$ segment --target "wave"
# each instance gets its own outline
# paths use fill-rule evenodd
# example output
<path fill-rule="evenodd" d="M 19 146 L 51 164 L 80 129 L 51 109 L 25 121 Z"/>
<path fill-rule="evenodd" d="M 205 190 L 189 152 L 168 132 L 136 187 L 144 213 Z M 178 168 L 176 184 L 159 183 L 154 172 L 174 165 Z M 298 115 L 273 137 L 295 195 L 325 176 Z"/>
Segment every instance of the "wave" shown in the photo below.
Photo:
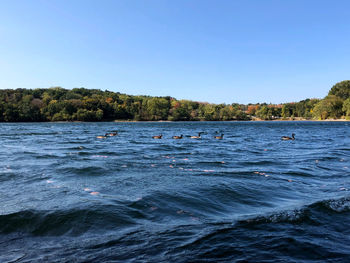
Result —
<path fill-rule="evenodd" d="M 17 174 L 11 171 L 11 169 L 3 169 L 5 170 L 0 170 L 0 182 L 10 181 L 14 179 L 15 177 L 16 179 Z"/>
<path fill-rule="evenodd" d="M 247 219 L 239 221 L 238 220 L 238 224 L 248 225 L 255 224 L 278 223 L 291 223 L 296 224 L 300 223 L 316 224 L 316 225 L 322 222 L 324 216 L 328 217 L 329 215 L 342 214 L 342 213 L 347 214 L 350 212 L 350 197 L 344 197 L 339 199 L 332 199 L 319 201 L 306 206 L 300 209 L 290 210 L 275 213 L 265 216 L 259 216 L 251 219 Z"/>
<path fill-rule="evenodd" d="M 4 134 L 0 134 L 0 136 L 6 137 L 23 136 L 34 136 L 51 135 L 60 135 L 63 133 L 59 132 L 31 132 L 27 133 L 18 133 Z"/>
<path fill-rule="evenodd" d="M 60 253 L 65 255 L 65 260 L 78 262 L 95 261 L 134 261 L 136 254 L 140 262 L 205 262 L 232 262 L 322 262 L 326 259 L 331 262 L 347 262 L 350 256 L 349 251 L 348 232 L 350 209 L 350 197 L 324 200 L 313 203 L 299 209 L 276 212 L 271 214 L 238 221 L 234 223 L 215 223 L 205 222 L 198 224 L 171 225 L 165 222 L 163 227 L 157 224 L 157 226 L 135 224 L 135 217 L 146 219 L 145 215 L 139 212 L 135 216 L 135 209 L 123 215 L 113 206 L 99 206 L 88 209 L 77 209 L 63 210 L 52 212 L 31 210 L 0 216 L 0 234 L 17 233 L 26 233 L 31 235 L 48 237 L 63 236 L 55 239 L 54 245 L 59 242 L 65 245 L 48 249 L 51 243 L 43 242 L 43 246 L 28 238 L 24 244 L 28 252 L 26 259 L 35 258 L 38 251 L 47 255 L 51 262 L 55 261 Z M 96 234 L 90 235 L 81 235 L 89 230 L 94 230 Z M 112 230 L 119 229 L 126 226 L 130 227 L 117 233 Z M 71 254 L 72 250 L 77 251 L 79 259 L 75 260 L 76 254 Z M 30 248 L 32 244 L 36 245 L 35 254 Z M 13 247 L 23 243 L 13 241 Z M 103 230 L 111 230 L 110 234 L 103 233 Z M 143 202 L 137 203 L 143 207 Z M 75 236 L 81 236 L 78 240 Z"/>
<path fill-rule="evenodd" d="M 60 168 L 57 170 L 61 173 L 66 174 L 70 174 L 86 176 L 100 176 L 108 174 L 112 173 L 111 172 L 111 170 L 104 167 L 96 166 L 86 166 L 84 167 L 68 167 Z"/>
<path fill-rule="evenodd" d="M 54 211 L 27 210 L 4 215 L 0 215 L 0 234 L 19 233 L 25 233 L 40 236 L 56 236 L 65 235 L 78 236 L 90 230 L 98 231 L 112 229 L 129 226 L 135 224 L 135 220 L 132 218 L 136 215 L 132 211 L 130 215 L 123 213 L 119 213 L 118 209 L 112 208 L 108 206 L 103 206 L 99 207 L 82 209 L 74 209 Z M 138 213 L 138 217 L 142 217 L 142 214 Z"/>
<path fill-rule="evenodd" d="M 265 166 L 272 165 L 277 166 L 281 164 L 275 161 L 263 160 L 259 160 L 257 161 L 243 161 L 237 162 L 237 165 L 246 166 Z"/>
<path fill-rule="evenodd" d="M 214 224 L 209 224 L 205 232 L 178 244 L 167 254 L 168 258 L 182 258 L 181 262 L 190 262 L 205 258 L 210 261 L 269 262 L 322 262 L 326 259 L 331 262 L 348 262 L 350 258 L 348 230 L 350 223 L 350 197 L 333 200 L 325 200 L 316 202 L 299 209 L 277 212 L 271 214 L 238 221 L 234 223 L 223 222 Z M 185 252 L 191 250 L 191 255 Z"/>

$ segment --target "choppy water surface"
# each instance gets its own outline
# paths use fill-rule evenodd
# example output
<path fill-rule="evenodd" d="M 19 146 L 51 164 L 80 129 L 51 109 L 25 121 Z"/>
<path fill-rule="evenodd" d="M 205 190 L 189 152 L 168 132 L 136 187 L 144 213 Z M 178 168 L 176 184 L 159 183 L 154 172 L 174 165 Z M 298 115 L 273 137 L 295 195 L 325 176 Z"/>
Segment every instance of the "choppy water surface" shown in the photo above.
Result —
<path fill-rule="evenodd" d="M 327 259 L 331 262 L 346 262 L 350 261 L 350 141 L 350 123 L 288 122 L 187 122 L 183 123 L 34 123 L 0 124 L 0 262 L 196 262 L 201 261 L 230 262 L 323 262 Z M 170 139 L 174 135 L 195 135 L 201 131 L 206 132 L 199 141 L 186 137 L 181 140 Z M 119 130 L 119 136 L 99 140 L 95 137 L 111 130 Z M 296 133 L 296 141 L 281 141 L 280 136 Z M 212 137 L 224 132 L 224 140 L 216 140 Z M 150 136 L 163 134 L 163 140 L 154 140 Z"/>

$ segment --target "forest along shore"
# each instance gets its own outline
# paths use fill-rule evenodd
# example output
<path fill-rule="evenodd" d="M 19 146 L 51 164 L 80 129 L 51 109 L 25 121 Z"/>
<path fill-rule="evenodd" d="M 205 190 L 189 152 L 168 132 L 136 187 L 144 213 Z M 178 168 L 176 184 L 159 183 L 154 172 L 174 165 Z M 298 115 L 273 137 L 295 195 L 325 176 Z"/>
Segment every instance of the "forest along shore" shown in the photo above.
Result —
<path fill-rule="evenodd" d="M 259 103 L 255 104 L 241 104 L 237 103 L 227 104 L 216 104 L 186 100 L 178 100 L 170 96 L 162 97 L 138 96 L 123 94 L 118 92 L 104 91 L 95 89 L 77 88 L 71 90 L 58 87 L 43 89 L 0 89 L 0 122 L 36 122 L 59 121 L 178 121 L 206 121 L 285 120 L 320 120 L 335 121 L 350 120 L 350 79 L 335 84 L 330 90 L 327 96 L 322 99 L 307 99 L 297 102 L 278 104 Z"/>

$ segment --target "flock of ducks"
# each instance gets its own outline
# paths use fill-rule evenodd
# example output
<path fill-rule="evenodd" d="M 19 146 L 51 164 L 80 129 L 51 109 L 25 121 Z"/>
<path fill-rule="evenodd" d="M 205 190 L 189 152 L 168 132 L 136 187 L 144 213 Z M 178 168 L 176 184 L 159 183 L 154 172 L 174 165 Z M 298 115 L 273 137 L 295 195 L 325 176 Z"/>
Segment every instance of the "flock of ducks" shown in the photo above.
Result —
<path fill-rule="evenodd" d="M 110 132 L 105 133 L 105 135 L 101 136 L 102 135 L 95 137 L 98 139 L 104 139 L 108 137 L 117 136 L 118 134 L 118 132 L 117 131 L 114 131 Z M 286 140 L 295 140 L 295 135 L 296 134 L 292 133 L 292 137 L 286 136 L 282 136 L 281 139 L 285 141 Z M 199 131 L 198 136 L 185 136 L 193 139 L 199 139 L 203 138 L 200 136 L 205 132 L 200 132 Z M 222 140 L 224 136 L 224 134 L 214 136 L 214 139 Z M 161 133 L 160 135 L 152 136 L 153 139 L 162 139 L 163 137 L 163 135 Z M 181 134 L 180 136 L 172 136 L 172 139 L 182 139 L 185 137 Z M 216 133 L 218 133 L 217 131 Z"/>
<path fill-rule="evenodd" d="M 201 134 L 205 133 L 204 132 L 200 132 L 199 131 L 198 136 L 185 136 L 190 138 L 193 139 L 202 139 Z M 172 136 L 172 139 L 183 139 L 184 137 L 182 133 L 180 136 Z M 161 133 L 160 135 L 154 136 L 151 137 L 154 139 L 162 139 L 163 135 Z M 214 136 L 215 139 L 223 139 L 224 134 L 221 134 L 221 136 Z"/>

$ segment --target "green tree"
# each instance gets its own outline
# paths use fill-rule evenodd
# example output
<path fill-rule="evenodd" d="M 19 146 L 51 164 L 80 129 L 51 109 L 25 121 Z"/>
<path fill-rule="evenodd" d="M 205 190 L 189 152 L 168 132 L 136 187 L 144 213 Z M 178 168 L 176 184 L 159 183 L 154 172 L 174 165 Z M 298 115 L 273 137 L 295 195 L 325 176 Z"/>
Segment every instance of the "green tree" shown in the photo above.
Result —
<path fill-rule="evenodd" d="M 344 100 L 348 99 L 350 96 L 350 80 L 347 80 L 336 83 L 331 89 L 328 95 L 334 95 Z"/>
<path fill-rule="evenodd" d="M 295 109 L 295 105 L 291 103 L 287 103 L 282 106 L 281 115 L 284 118 L 296 117 L 294 115 Z"/>
<path fill-rule="evenodd" d="M 260 107 L 259 108 L 256 112 L 256 116 L 261 119 L 264 120 L 271 120 L 272 118 L 272 110 L 270 109 L 265 105 L 264 105 Z"/>
<path fill-rule="evenodd" d="M 342 110 L 345 112 L 345 116 L 346 116 L 348 120 L 349 118 L 347 117 L 350 117 L 350 97 L 344 101 Z"/>
<path fill-rule="evenodd" d="M 3 117 L 4 121 L 9 122 L 13 122 L 20 121 L 18 110 L 17 106 L 12 104 L 7 104 L 4 108 Z"/>
<path fill-rule="evenodd" d="M 169 112 L 169 116 L 168 119 L 174 121 L 183 121 L 190 120 L 192 117 L 191 112 L 192 114 L 192 107 L 185 100 L 179 101 L 173 100 L 171 103 L 171 108 Z"/>
<path fill-rule="evenodd" d="M 169 101 L 164 98 L 151 98 L 146 100 L 145 111 L 145 117 L 149 120 L 166 120 L 168 116 L 170 106 Z"/>
<path fill-rule="evenodd" d="M 316 104 L 314 108 L 313 113 L 315 117 L 322 120 L 330 118 L 337 119 L 335 118 L 340 118 L 343 114 L 343 100 L 340 98 L 334 95 L 328 95 L 327 97 Z"/>

